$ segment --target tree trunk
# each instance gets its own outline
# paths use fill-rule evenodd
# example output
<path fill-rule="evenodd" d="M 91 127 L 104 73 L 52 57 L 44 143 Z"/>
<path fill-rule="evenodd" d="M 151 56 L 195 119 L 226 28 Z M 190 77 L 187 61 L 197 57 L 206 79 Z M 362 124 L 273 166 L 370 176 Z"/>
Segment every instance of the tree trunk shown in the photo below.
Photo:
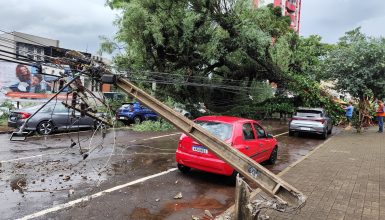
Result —
<path fill-rule="evenodd" d="M 366 127 L 371 125 L 371 116 L 370 112 L 371 108 L 370 103 L 370 98 L 365 96 L 365 97 L 360 98 L 358 106 L 358 112 L 359 112 L 358 116 L 358 120 L 356 124 L 357 133 L 361 133 L 363 127 Z"/>

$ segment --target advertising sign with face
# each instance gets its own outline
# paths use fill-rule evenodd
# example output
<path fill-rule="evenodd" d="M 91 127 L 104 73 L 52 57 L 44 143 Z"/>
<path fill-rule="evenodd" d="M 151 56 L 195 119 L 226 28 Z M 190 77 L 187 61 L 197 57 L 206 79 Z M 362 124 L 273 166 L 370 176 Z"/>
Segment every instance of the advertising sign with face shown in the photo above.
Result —
<path fill-rule="evenodd" d="M 37 68 L 27 65 L 14 63 L 10 62 L 0 61 L 0 99 L 46 99 L 50 97 L 54 83 L 58 78 L 58 77 L 61 73 L 60 71 L 64 72 L 64 70 L 60 70 L 53 68 L 43 68 L 43 73 L 50 71 L 51 76 L 47 76 L 39 73 Z"/>

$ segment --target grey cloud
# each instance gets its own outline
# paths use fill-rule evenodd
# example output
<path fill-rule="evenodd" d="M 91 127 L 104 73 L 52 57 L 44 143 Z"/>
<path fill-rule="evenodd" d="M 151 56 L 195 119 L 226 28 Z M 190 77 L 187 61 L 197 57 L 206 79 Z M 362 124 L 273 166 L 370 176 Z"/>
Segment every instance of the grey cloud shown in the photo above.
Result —
<path fill-rule="evenodd" d="M 379 23 L 378 21 L 383 20 L 385 4 L 384 0 L 373 0 L 369 1 L 353 0 L 329 0 L 319 1 L 303 0 L 302 3 L 301 28 L 301 35 L 307 36 L 313 34 L 317 34 L 323 37 L 324 41 L 331 43 L 336 42 L 345 32 L 353 29 L 361 25 L 363 31 L 368 34 L 374 34 L 378 36 L 380 32 L 385 32 L 384 29 L 376 32 L 372 31 L 367 31 L 372 29 L 370 22 Z M 376 29 L 380 29 L 379 25 Z"/>
<path fill-rule="evenodd" d="M 13 30 L 59 40 L 62 47 L 84 51 L 88 48 L 89 52 L 95 53 L 99 45 L 99 40 L 98 36 L 104 35 L 112 38 L 117 30 L 113 23 L 116 17 L 117 12 L 111 10 L 104 5 L 105 0 L 9 0 L 2 0 L 0 3 L 0 28 L 10 31 Z M 332 43 L 337 41 L 345 32 L 360 26 L 365 33 L 376 36 L 384 35 L 385 30 L 382 27 L 385 21 L 385 1 L 381 0 L 372 0 L 368 1 L 356 0 L 326 0 L 322 1 L 310 0 L 302 0 L 301 28 L 300 35 L 308 36 L 312 34 L 317 34 L 323 37 L 324 41 Z"/>
<path fill-rule="evenodd" d="M 113 23 L 117 13 L 104 6 L 105 0 L 40 0 L 36 1 L 20 0 L 11 0 L 9 1 L 0 1 L 0 6 L 1 10 L 0 17 L 0 28 L 9 31 L 18 31 L 49 38 L 60 40 L 61 47 L 85 51 L 88 47 L 88 51 L 94 53 L 98 50 L 99 40 L 98 36 L 103 35 L 110 37 L 114 36 L 117 30 Z"/>

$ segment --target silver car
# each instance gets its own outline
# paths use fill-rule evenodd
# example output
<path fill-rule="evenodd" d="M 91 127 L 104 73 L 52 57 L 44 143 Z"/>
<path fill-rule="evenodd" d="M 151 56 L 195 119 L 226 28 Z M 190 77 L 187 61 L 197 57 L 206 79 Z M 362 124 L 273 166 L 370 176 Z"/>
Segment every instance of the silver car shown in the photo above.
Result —
<path fill-rule="evenodd" d="M 321 135 L 322 138 L 325 139 L 327 138 L 328 134 L 331 134 L 333 127 L 332 119 L 328 116 L 326 111 L 322 108 L 306 108 L 302 107 L 297 110 L 289 124 L 289 136 L 293 136 L 295 132 L 304 133 L 313 133 Z"/>
<path fill-rule="evenodd" d="M 72 111 L 67 108 L 60 102 L 54 102 L 48 104 L 29 120 L 25 127 L 25 131 L 37 131 L 39 134 L 46 135 L 53 133 L 55 131 L 63 131 L 83 129 L 88 128 L 88 129 L 93 128 L 98 124 L 93 118 L 87 116 L 81 117 L 79 112 L 76 112 L 75 115 L 72 115 Z M 40 105 L 32 107 L 11 111 L 8 120 L 8 126 L 11 127 L 18 128 L 37 110 L 42 106 Z"/>

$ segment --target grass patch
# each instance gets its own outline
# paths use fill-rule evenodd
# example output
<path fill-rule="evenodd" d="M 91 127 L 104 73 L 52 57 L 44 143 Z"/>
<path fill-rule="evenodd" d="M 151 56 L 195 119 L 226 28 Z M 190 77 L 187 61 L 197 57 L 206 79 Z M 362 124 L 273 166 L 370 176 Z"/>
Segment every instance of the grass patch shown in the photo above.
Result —
<path fill-rule="evenodd" d="M 143 121 L 142 123 L 133 125 L 132 128 L 134 131 L 138 131 L 142 132 L 147 131 L 166 131 L 175 130 L 175 127 L 171 124 L 165 121 Z"/>
<path fill-rule="evenodd" d="M 8 117 L 0 117 L 0 126 L 7 126 L 8 124 Z"/>

